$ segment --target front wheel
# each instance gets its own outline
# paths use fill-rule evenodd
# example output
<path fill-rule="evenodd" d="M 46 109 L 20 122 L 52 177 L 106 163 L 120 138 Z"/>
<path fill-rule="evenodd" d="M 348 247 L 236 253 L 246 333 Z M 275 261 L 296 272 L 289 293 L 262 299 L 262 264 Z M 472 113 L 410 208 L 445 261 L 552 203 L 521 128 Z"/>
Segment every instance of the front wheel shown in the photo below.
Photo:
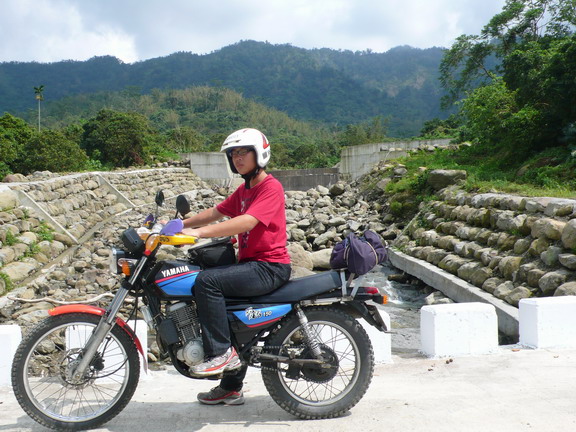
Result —
<path fill-rule="evenodd" d="M 290 364 L 266 362 L 262 366 L 262 377 L 269 394 L 278 405 L 291 414 L 304 419 L 314 419 L 329 418 L 341 416 L 358 403 L 365 393 L 371 381 L 374 367 L 374 352 L 368 336 L 362 326 L 351 316 L 340 309 L 323 307 L 305 309 L 309 328 L 319 343 L 324 364 L 318 365 L 303 362 Z M 281 323 L 281 327 L 271 334 L 265 345 L 267 352 L 298 359 L 315 359 L 306 343 L 300 323 L 296 316 L 291 316 Z"/>
<path fill-rule="evenodd" d="M 130 400 L 136 388 L 139 377 L 139 359 L 137 350 L 131 337 L 120 326 L 115 326 L 98 349 L 84 376 L 79 379 L 73 379 L 73 372 L 79 361 L 83 348 L 98 324 L 100 317 L 95 315 L 75 313 L 50 317 L 38 324 L 22 341 L 16 352 L 12 368 L 12 384 L 15 395 L 23 410 L 33 419 L 42 425 L 56 430 L 79 430 L 93 428 L 108 421 L 118 414 Z"/>

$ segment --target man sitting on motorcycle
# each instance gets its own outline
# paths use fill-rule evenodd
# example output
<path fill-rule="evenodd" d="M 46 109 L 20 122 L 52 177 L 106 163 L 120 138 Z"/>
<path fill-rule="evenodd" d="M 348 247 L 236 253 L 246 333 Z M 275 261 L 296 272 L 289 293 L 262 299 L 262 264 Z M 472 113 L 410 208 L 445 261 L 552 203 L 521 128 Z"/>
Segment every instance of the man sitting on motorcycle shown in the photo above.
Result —
<path fill-rule="evenodd" d="M 221 148 L 226 154 L 231 170 L 241 175 L 245 182 L 221 203 L 184 220 L 185 233 L 200 238 L 218 237 L 238 235 L 238 264 L 203 270 L 196 279 L 194 291 L 201 327 L 206 361 L 191 368 L 193 374 L 201 376 L 216 375 L 226 371 L 237 370 L 235 374 L 227 374 L 218 386 L 207 392 L 198 394 L 199 401 L 208 404 L 240 404 L 244 402 L 241 390 L 247 367 L 242 362 L 231 342 L 226 310 L 225 297 L 252 297 L 270 293 L 288 281 L 291 273 L 290 259 L 286 246 L 287 242 L 284 189 L 279 181 L 264 171 L 272 153 L 266 136 L 256 129 L 247 128 L 235 132 L 226 138 Z M 225 217 L 230 219 L 214 224 Z"/>

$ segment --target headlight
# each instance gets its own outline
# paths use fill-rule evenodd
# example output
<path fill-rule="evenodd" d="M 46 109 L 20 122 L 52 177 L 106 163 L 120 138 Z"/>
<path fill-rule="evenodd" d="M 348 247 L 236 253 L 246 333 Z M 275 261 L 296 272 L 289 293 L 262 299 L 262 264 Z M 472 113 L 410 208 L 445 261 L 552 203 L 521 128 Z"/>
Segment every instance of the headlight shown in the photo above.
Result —
<path fill-rule="evenodd" d="M 110 255 L 109 268 L 112 274 L 123 274 L 127 276 L 131 275 L 133 270 L 138 262 L 138 259 L 133 258 L 129 253 L 121 249 L 113 248 L 112 247 Z"/>
<path fill-rule="evenodd" d="M 120 258 L 124 258 L 126 256 L 126 252 L 120 249 L 114 248 L 112 248 L 111 251 L 109 259 L 109 268 L 111 273 L 115 274 L 119 274 L 122 272 L 120 267 L 118 265 L 118 261 Z"/>

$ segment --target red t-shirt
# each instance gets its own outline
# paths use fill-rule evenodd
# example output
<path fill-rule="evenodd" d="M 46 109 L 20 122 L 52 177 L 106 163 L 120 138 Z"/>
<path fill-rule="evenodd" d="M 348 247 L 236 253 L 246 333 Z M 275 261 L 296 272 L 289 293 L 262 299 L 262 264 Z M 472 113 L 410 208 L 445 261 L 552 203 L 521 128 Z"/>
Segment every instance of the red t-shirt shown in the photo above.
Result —
<path fill-rule="evenodd" d="M 280 182 L 271 175 L 267 175 L 264 180 L 250 189 L 246 189 L 244 184 L 238 187 L 235 192 L 216 207 L 219 212 L 232 218 L 244 214 L 248 214 L 256 218 L 259 222 L 252 230 L 238 235 L 239 253 L 239 261 L 260 261 L 290 264 L 290 258 L 286 246 L 287 242 L 286 227 L 285 202 L 284 191 Z"/>

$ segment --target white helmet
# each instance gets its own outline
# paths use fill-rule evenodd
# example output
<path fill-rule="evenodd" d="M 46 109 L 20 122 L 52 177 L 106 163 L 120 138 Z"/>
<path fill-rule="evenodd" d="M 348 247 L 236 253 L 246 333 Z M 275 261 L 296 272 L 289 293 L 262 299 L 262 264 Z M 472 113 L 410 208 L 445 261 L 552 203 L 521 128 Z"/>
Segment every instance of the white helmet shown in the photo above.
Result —
<path fill-rule="evenodd" d="M 237 131 L 228 136 L 222 145 L 221 150 L 226 152 L 229 164 L 232 172 L 237 173 L 237 171 L 232 161 L 230 150 L 235 147 L 249 147 L 253 148 L 256 154 L 256 163 L 260 169 L 264 169 L 269 162 L 271 154 L 270 145 L 265 135 L 261 132 L 252 128 L 246 128 Z"/>

